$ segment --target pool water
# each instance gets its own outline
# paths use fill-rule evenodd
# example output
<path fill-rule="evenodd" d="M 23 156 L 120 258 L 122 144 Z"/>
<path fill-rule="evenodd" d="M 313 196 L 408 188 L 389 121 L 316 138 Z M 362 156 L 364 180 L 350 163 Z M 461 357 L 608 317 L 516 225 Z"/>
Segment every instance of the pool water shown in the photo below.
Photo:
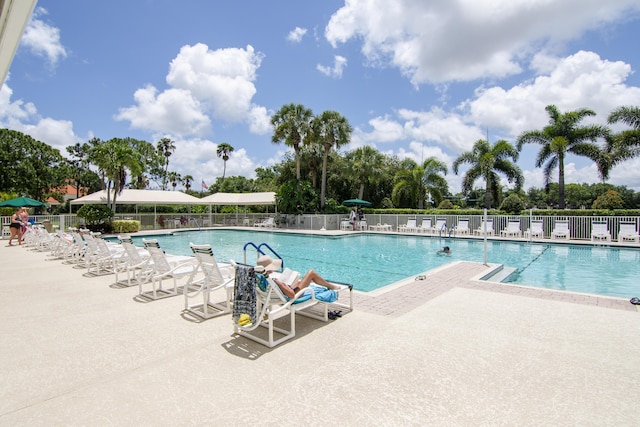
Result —
<path fill-rule="evenodd" d="M 484 242 L 479 240 L 401 235 L 367 234 L 354 234 L 342 236 L 322 236 L 285 233 L 257 232 L 234 230 L 185 231 L 155 237 L 166 252 L 178 255 L 191 255 L 189 243 L 210 244 L 218 261 L 244 261 L 244 245 L 248 242 L 267 244 L 284 259 L 285 266 L 303 272 L 312 268 L 328 279 L 351 284 L 358 290 L 371 291 L 457 260 L 484 262 Z M 627 298 L 640 295 L 637 274 L 640 263 L 640 250 L 631 248 L 611 248 L 598 246 L 487 241 L 487 262 L 516 268 L 516 272 L 505 281 L 531 286 Z M 437 255 L 437 251 L 446 245 L 451 248 L 451 256 Z M 255 263 L 255 249 L 247 249 L 247 262 Z M 141 238 L 133 238 L 136 245 L 142 245 Z"/>

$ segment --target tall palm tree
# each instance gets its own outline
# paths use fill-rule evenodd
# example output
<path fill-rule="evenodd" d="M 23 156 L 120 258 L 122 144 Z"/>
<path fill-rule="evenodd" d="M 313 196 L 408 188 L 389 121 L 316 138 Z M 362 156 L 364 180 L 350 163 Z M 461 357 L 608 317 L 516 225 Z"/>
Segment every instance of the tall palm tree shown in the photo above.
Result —
<path fill-rule="evenodd" d="M 193 182 L 194 178 L 190 175 L 184 175 L 186 176 L 182 177 L 182 181 L 187 191 L 191 188 L 191 183 Z"/>
<path fill-rule="evenodd" d="M 317 178 L 322 167 L 323 157 L 323 147 L 318 143 L 313 143 L 305 144 L 301 149 L 300 153 L 301 155 L 301 162 L 309 168 L 311 176 L 311 182 L 313 189 L 317 188 Z"/>
<path fill-rule="evenodd" d="M 430 194 L 434 198 L 435 206 L 438 206 L 448 191 L 448 185 L 446 179 L 440 174 L 442 173 L 446 175 L 448 171 L 446 164 L 435 157 L 429 157 L 424 162 L 422 166 L 423 171 L 423 176 L 421 180 L 425 191 L 424 195 Z"/>
<path fill-rule="evenodd" d="M 229 144 L 225 142 L 221 142 L 223 143 L 218 144 L 216 151 L 218 157 L 223 159 L 224 165 L 222 180 L 223 178 L 223 181 L 226 173 L 226 163 L 229 159 L 229 154 L 234 151 L 234 147 Z"/>
<path fill-rule="evenodd" d="M 515 162 L 517 161 L 519 152 L 506 140 L 500 140 L 492 145 L 487 140 L 478 140 L 473 146 L 472 151 L 463 153 L 453 161 L 452 168 L 455 174 L 458 174 L 460 165 L 466 163 L 471 165 L 469 170 L 464 174 L 462 185 L 462 190 L 466 195 L 473 190 L 473 186 L 475 181 L 480 178 L 484 179 L 486 184 L 485 199 L 485 207 L 489 209 L 492 204 L 492 198 L 497 204 L 498 200 L 499 185 L 500 179 L 498 172 L 504 174 L 507 178 L 509 182 L 515 182 L 517 191 L 522 187 L 524 180 L 522 172 Z"/>
<path fill-rule="evenodd" d="M 594 111 L 585 109 L 560 113 L 555 105 L 549 105 L 545 108 L 549 116 L 549 124 L 541 130 L 526 131 L 517 138 L 517 150 L 521 151 L 524 144 L 529 143 L 536 143 L 542 145 L 536 160 L 536 167 L 544 167 L 545 186 L 548 188 L 553 170 L 558 166 L 559 209 L 565 209 L 565 198 L 564 163 L 567 153 L 588 157 L 597 163 L 602 151 L 598 145 L 594 143 L 600 137 L 607 138 L 610 130 L 604 126 L 595 125 L 585 126 L 579 126 L 580 121 L 587 117 L 596 115 Z"/>
<path fill-rule="evenodd" d="M 140 174 L 144 166 L 141 162 L 139 155 L 136 151 L 129 143 L 127 139 L 114 138 L 91 148 L 90 155 L 91 162 L 96 165 L 106 178 L 107 205 L 115 212 L 116 199 L 125 187 L 128 170 L 133 177 Z M 111 190 L 113 190 L 113 201 L 111 204 Z"/>
<path fill-rule="evenodd" d="M 176 149 L 174 141 L 169 138 L 165 137 L 158 141 L 156 146 L 157 150 L 160 155 L 164 156 L 165 160 L 164 165 L 164 173 L 162 186 L 162 190 L 166 190 L 168 166 L 169 164 L 169 158 L 173 153 Z"/>
<path fill-rule="evenodd" d="M 173 188 L 173 191 L 175 191 L 178 183 L 179 182 L 181 181 L 181 176 L 179 173 L 175 172 L 168 172 L 168 180 L 170 181 Z"/>
<path fill-rule="evenodd" d="M 324 111 L 321 115 L 313 119 L 311 127 L 312 127 L 313 135 L 314 140 L 321 144 L 323 148 L 322 179 L 321 186 L 320 209 L 324 208 L 326 195 L 327 171 L 328 156 L 333 147 L 338 148 L 350 142 L 351 134 L 353 130 L 347 119 L 342 116 L 336 111 Z"/>
<path fill-rule="evenodd" d="M 374 185 L 380 181 L 384 173 L 383 165 L 384 163 L 384 156 L 374 148 L 369 146 L 363 146 L 349 153 L 348 158 L 350 161 L 348 168 L 352 176 L 356 177 L 359 187 L 358 198 L 362 199 L 364 196 L 365 185 L 368 184 Z"/>
<path fill-rule="evenodd" d="M 283 142 L 294 149 L 296 164 L 296 177 L 299 182 L 301 178 L 300 167 L 300 146 L 305 143 L 310 135 L 311 129 L 311 121 L 313 118 L 312 110 L 306 108 L 300 104 L 295 104 L 291 103 L 280 108 L 271 118 L 271 124 L 274 129 L 274 133 L 272 137 L 272 143 L 278 143 Z"/>
<path fill-rule="evenodd" d="M 612 135 L 607 140 L 606 145 L 601 157 L 597 163 L 598 167 L 599 173 L 603 181 L 608 179 L 610 170 L 615 166 L 623 161 L 640 156 L 640 107 L 634 106 L 622 106 L 612 111 L 608 117 L 608 124 L 622 123 L 626 124 L 632 128 Z"/>

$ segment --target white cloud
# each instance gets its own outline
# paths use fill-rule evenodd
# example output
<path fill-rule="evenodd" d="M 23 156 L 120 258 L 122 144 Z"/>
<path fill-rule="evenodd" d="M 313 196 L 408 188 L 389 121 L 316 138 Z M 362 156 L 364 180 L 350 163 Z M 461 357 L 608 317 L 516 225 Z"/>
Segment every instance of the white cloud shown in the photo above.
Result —
<path fill-rule="evenodd" d="M 291 42 L 298 43 L 302 41 L 302 39 L 307 32 L 307 29 L 305 28 L 296 27 L 294 30 L 290 31 L 288 35 L 287 36 L 287 40 Z"/>
<path fill-rule="evenodd" d="M 34 12 L 31 20 L 26 27 L 20 43 L 36 56 L 44 57 L 54 67 L 60 59 L 66 58 L 67 52 L 65 48 L 61 43 L 59 29 L 48 24 L 43 21 L 39 17 L 48 13 L 43 7 L 38 7 Z"/>
<path fill-rule="evenodd" d="M 481 126 L 504 130 L 512 141 L 523 131 L 541 128 L 547 124 L 549 119 L 545 109 L 547 105 L 554 104 L 563 112 L 586 108 L 594 110 L 597 114 L 594 120 L 601 124 L 606 124 L 606 117 L 612 110 L 621 105 L 636 105 L 640 96 L 640 88 L 626 85 L 625 81 L 631 73 L 630 65 L 620 61 L 613 62 L 601 59 L 596 53 L 582 51 L 563 59 L 546 57 L 543 62 L 556 65 L 549 73 L 539 76 L 532 81 L 523 83 L 506 90 L 500 87 L 480 88 L 476 93 L 476 97 L 462 104 L 461 108 L 467 112 L 466 121 Z M 541 62 L 534 59 L 534 67 Z"/>
<path fill-rule="evenodd" d="M 257 91 L 254 83 L 257 77 L 257 70 L 260 66 L 263 55 L 255 52 L 252 46 L 248 46 L 244 49 L 230 48 L 212 51 L 203 43 L 192 45 L 183 46 L 177 56 L 172 60 L 166 80 L 171 87 L 158 94 L 158 89 L 150 85 L 136 91 L 134 97 L 136 105 L 121 109 L 115 119 L 131 121 L 131 127 L 158 132 L 167 132 L 183 136 L 188 135 L 203 136 L 210 132 L 214 120 L 227 124 L 246 123 L 252 132 L 264 133 L 266 109 L 251 102 Z"/>
<path fill-rule="evenodd" d="M 189 91 L 178 89 L 170 89 L 158 94 L 156 87 L 149 85 L 144 88 L 136 90 L 134 97 L 137 105 L 121 109 L 115 117 L 116 120 L 126 120 L 130 122 L 132 128 L 153 131 L 158 131 L 180 135 L 204 135 L 210 131 L 210 120 L 202 111 L 199 101 L 193 97 Z"/>
<path fill-rule="evenodd" d="M 577 38 L 587 31 L 603 27 L 640 9 L 638 0 L 613 0 L 605 2 L 598 0 L 532 0 L 519 2 L 462 0 L 427 2 L 420 0 L 399 0 L 391 4 L 384 0 L 348 0 L 331 18 L 325 29 L 325 37 L 335 47 L 352 39 L 362 39 L 362 52 L 370 64 L 396 67 L 416 85 L 429 82 L 467 81 L 487 77 L 504 77 L 522 72 L 522 61 L 542 46 L 552 49 L 566 41 Z"/>
<path fill-rule="evenodd" d="M 318 64 L 317 69 L 323 74 L 329 77 L 338 78 L 342 77 L 343 70 L 347 64 L 347 59 L 342 56 L 336 55 L 334 58 L 334 62 L 333 67 L 329 67 Z"/>

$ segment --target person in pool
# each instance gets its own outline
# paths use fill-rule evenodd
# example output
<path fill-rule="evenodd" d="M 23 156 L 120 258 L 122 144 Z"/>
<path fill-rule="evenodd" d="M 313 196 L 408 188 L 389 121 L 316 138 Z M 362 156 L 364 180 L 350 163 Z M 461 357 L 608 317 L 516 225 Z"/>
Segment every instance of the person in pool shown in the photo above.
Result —
<path fill-rule="evenodd" d="M 293 281 L 290 285 L 284 282 L 277 277 L 271 276 L 272 280 L 276 283 L 285 295 L 289 298 L 294 298 L 296 293 L 302 289 L 307 288 L 312 283 L 323 286 L 329 289 L 337 290 L 341 288 L 328 282 L 312 269 L 305 273 L 305 275 Z M 281 268 L 282 260 L 274 260 L 267 255 L 263 255 L 257 260 L 257 264 L 263 267 L 268 275 Z"/>
<path fill-rule="evenodd" d="M 451 252 L 449 246 L 444 246 L 443 249 L 440 250 L 436 253 L 439 255 L 443 255 L 450 256 L 451 254 Z"/>

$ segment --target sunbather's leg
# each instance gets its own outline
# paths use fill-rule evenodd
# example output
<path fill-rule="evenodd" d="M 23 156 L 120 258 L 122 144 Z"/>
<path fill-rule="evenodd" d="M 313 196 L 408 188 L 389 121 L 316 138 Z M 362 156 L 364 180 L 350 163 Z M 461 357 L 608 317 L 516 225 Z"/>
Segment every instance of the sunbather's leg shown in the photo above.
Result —
<path fill-rule="evenodd" d="M 304 288 L 308 287 L 310 283 L 315 283 L 326 287 L 329 289 L 339 289 L 339 287 L 335 285 L 328 282 L 312 269 L 305 274 L 305 275 L 302 279 L 295 284 L 294 288 Z"/>

